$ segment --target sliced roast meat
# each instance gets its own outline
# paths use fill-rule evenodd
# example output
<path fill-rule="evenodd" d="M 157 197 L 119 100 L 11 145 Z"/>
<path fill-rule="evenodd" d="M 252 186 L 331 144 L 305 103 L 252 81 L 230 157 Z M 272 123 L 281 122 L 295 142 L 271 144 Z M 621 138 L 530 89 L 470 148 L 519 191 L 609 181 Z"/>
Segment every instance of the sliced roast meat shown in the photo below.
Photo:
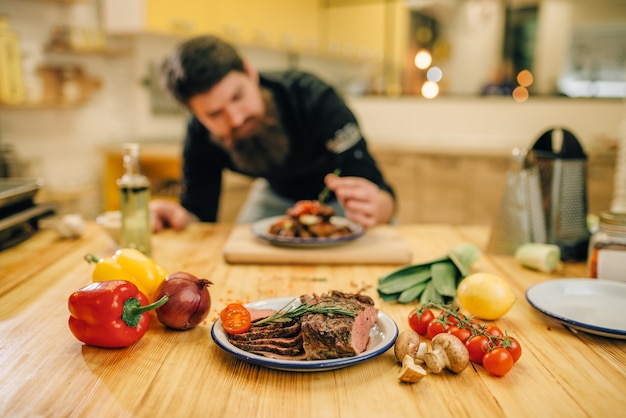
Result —
<path fill-rule="evenodd" d="M 272 352 L 260 351 L 249 351 L 254 354 L 255 354 L 274 359 L 283 360 L 293 360 L 298 361 L 307 360 L 307 358 L 306 353 L 302 352 L 301 354 L 297 355 L 283 355 Z"/>
<path fill-rule="evenodd" d="M 296 335 L 291 337 L 275 337 L 252 339 L 243 340 L 239 339 L 230 339 L 231 343 L 236 346 L 245 345 L 251 346 L 251 345 L 255 344 L 259 346 L 264 345 L 271 345 L 279 347 L 302 347 L 302 336 L 300 332 Z"/>
<path fill-rule="evenodd" d="M 262 326 L 253 326 L 245 333 L 233 335 L 228 335 L 228 338 L 232 340 L 254 340 L 264 338 L 279 338 L 292 337 L 299 334 L 301 326 L 299 321 L 289 321 L 291 322 L 278 323 L 274 323 Z"/>
<path fill-rule="evenodd" d="M 281 355 L 297 356 L 303 354 L 304 352 L 301 344 L 294 347 L 282 347 L 275 344 L 269 343 L 260 344 L 256 342 L 244 341 L 238 341 L 232 340 L 231 343 L 237 347 L 243 350 L 250 352 L 269 352 Z"/>
<path fill-rule="evenodd" d="M 276 310 L 274 309 L 248 309 L 251 315 L 251 322 L 255 322 L 262 319 L 266 318 L 272 314 L 276 312 Z"/>
<path fill-rule="evenodd" d="M 228 335 L 229 341 L 235 346 L 243 350 L 268 357 L 291 359 L 298 359 L 304 355 L 300 323 L 297 319 L 287 322 L 282 322 L 259 326 L 253 326 L 245 333 L 234 335 Z"/>
<path fill-rule="evenodd" d="M 343 307 L 354 311 L 356 315 L 354 318 L 346 315 L 306 314 L 301 319 L 301 323 L 303 339 L 303 347 L 309 360 L 317 360 L 343 358 L 357 355 L 365 351 L 369 342 L 370 331 L 375 324 L 378 313 L 373 301 L 370 297 L 358 294 L 350 294 L 334 291 L 319 297 L 314 295 L 313 299 L 316 303 Z M 310 298 L 302 297 L 307 302 L 311 302 Z"/>

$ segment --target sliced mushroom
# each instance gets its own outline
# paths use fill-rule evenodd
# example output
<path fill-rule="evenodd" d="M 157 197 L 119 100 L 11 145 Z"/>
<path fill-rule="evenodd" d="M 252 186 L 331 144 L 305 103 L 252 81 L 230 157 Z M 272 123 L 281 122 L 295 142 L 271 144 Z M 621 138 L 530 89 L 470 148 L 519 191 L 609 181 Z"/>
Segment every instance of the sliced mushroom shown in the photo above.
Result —
<path fill-rule="evenodd" d="M 426 364 L 426 368 L 431 372 L 436 374 L 441 372 L 445 368 L 454 373 L 461 373 L 469 364 L 469 354 L 467 349 L 460 339 L 450 334 L 445 333 L 441 333 L 432 338 L 432 349 L 424 355 L 424 360 Z"/>
<path fill-rule="evenodd" d="M 407 354 L 402 361 L 402 367 L 398 375 L 399 380 L 404 383 L 416 383 L 428 374 L 420 365 L 415 364 L 414 360 L 411 356 Z"/>
<path fill-rule="evenodd" d="M 421 342 L 417 351 L 415 354 L 415 360 L 416 364 L 423 364 L 424 362 L 424 356 L 428 350 L 428 346 L 425 342 Z"/>

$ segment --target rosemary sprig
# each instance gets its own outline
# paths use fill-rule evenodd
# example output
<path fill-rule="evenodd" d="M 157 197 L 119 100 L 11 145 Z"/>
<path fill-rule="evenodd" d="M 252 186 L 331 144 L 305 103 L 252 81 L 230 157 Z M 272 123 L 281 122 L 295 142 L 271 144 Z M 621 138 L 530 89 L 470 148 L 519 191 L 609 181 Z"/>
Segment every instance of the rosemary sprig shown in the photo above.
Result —
<path fill-rule="evenodd" d="M 327 186 L 325 186 L 318 196 L 318 200 L 320 204 L 324 202 L 328 197 L 330 191 Z M 334 174 L 338 176 L 341 174 L 341 170 L 338 168 L 333 171 L 333 175 Z"/>
<path fill-rule="evenodd" d="M 334 314 L 339 314 L 354 317 L 356 316 L 355 311 L 348 309 L 332 305 L 321 304 L 321 302 L 317 302 L 315 303 L 307 303 L 296 306 L 292 306 L 285 310 L 285 309 L 289 304 L 265 318 L 253 323 L 253 326 L 263 325 L 280 322 L 287 322 L 309 313 L 318 313 L 331 315 Z"/>

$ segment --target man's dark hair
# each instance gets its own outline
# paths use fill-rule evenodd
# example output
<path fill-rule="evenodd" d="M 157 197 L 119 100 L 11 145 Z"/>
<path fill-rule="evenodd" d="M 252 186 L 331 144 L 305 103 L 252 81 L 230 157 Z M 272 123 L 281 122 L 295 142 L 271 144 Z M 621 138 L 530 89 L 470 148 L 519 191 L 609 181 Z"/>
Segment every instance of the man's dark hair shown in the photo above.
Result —
<path fill-rule="evenodd" d="M 185 106 L 194 95 L 206 92 L 219 82 L 231 71 L 245 71 L 242 57 L 232 45 L 214 36 L 207 35 L 193 38 L 180 44 L 162 64 L 162 85 L 178 101 Z"/>

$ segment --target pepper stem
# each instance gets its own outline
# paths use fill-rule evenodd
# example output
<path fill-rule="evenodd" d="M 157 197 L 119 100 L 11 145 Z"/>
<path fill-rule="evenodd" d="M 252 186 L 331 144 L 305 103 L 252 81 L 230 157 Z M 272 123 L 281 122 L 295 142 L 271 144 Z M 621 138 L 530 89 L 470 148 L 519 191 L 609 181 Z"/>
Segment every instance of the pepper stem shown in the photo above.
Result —
<path fill-rule="evenodd" d="M 124 307 L 122 317 L 123 322 L 130 327 L 136 327 L 139 323 L 143 314 L 147 312 L 158 308 L 165 304 L 169 300 L 168 296 L 163 296 L 162 298 L 148 305 L 141 306 L 140 301 L 136 298 L 131 298 L 127 299 L 124 303 Z"/>
<path fill-rule="evenodd" d="M 85 253 L 84 259 L 89 263 L 97 263 L 101 261 L 101 259 L 94 255 L 90 253 L 86 254 Z"/>

